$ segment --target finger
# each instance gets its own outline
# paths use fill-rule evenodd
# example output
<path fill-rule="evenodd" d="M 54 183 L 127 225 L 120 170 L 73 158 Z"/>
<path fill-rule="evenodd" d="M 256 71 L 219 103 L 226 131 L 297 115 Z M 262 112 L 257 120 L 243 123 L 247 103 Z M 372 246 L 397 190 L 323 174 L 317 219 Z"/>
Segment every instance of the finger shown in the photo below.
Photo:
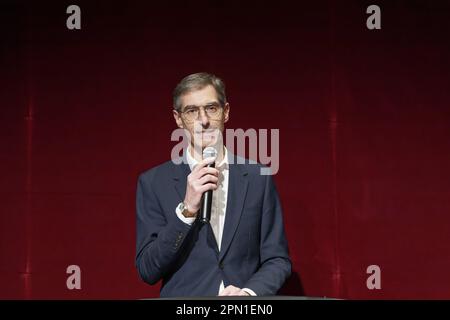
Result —
<path fill-rule="evenodd" d="M 239 294 L 241 290 L 240 288 L 234 287 L 230 290 L 230 291 L 228 295 L 231 296 L 239 296 Z"/>
<path fill-rule="evenodd" d="M 233 293 L 233 295 L 239 295 L 242 290 L 239 288 L 234 288 Z"/>
<path fill-rule="evenodd" d="M 204 168 L 207 169 L 214 169 L 212 170 L 208 170 L 197 172 L 191 172 L 188 176 L 187 180 L 190 186 L 191 185 L 198 185 L 199 179 L 207 175 L 211 175 L 217 177 L 218 177 L 218 173 L 217 169 L 211 168 Z M 201 185 L 208 181 L 209 180 L 204 180 L 199 184 Z M 205 173 L 205 174 L 202 173 L 206 172 Z"/>
<path fill-rule="evenodd" d="M 231 285 L 228 286 L 219 293 L 219 296 L 229 296 L 234 287 Z"/>
<path fill-rule="evenodd" d="M 218 177 L 217 177 L 213 175 L 209 174 L 202 177 L 202 178 L 197 181 L 197 182 L 200 186 L 205 184 L 209 182 L 216 184 L 217 184 L 218 180 L 219 181 Z"/>
<path fill-rule="evenodd" d="M 240 290 L 240 288 L 230 285 L 228 288 L 229 289 L 227 295 L 230 296 L 236 296 Z"/>
<path fill-rule="evenodd" d="M 241 289 L 238 293 L 237 295 L 240 296 L 249 296 L 251 295 L 247 292 Z"/>
<path fill-rule="evenodd" d="M 199 178 L 207 174 L 211 174 L 217 176 L 219 175 L 219 173 L 218 169 L 210 167 L 205 167 L 195 173 L 195 176 L 198 176 Z"/>
<path fill-rule="evenodd" d="M 219 296 L 226 296 L 228 295 L 228 291 L 229 291 L 228 287 L 219 292 Z"/>
<path fill-rule="evenodd" d="M 201 193 L 203 193 L 210 190 L 216 190 L 218 188 L 217 185 L 218 184 L 209 183 L 207 184 L 206 184 L 200 187 L 197 191 Z"/>
<path fill-rule="evenodd" d="M 201 161 L 194 167 L 193 172 L 196 171 L 198 171 L 205 167 L 207 165 L 215 161 L 215 157 L 209 157 L 207 158 L 206 158 Z"/>

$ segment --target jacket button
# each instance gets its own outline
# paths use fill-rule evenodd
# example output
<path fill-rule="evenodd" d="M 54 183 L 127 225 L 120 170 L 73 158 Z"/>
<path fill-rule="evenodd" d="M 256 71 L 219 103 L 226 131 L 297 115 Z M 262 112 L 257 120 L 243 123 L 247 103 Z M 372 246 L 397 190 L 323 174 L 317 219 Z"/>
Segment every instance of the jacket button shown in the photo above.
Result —
<path fill-rule="evenodd" d="M 225 269 L 224 268 L 223 262 L 220 262 L 219 264 L 219 268 L 221 269 Z"/>

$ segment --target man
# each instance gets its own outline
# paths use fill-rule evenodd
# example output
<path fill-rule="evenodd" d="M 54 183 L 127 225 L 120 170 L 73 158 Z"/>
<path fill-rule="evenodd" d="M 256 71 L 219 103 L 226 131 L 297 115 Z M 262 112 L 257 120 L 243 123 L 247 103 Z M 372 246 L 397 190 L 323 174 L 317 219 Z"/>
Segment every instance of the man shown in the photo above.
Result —
<path fill-rule="evenodd" d="M 275 295 L 290 274 L 291 266 L 284 229 L 280 201 L 271 175 L 260 175 L 260 164 L 244 164 L 226 149 L 221 138 L 225 123 L 229 120 L 230 106 L 227 102 L 224 83 L 216 76 L 205 73 L 197 73 L 185 77 L 175 88 L 173 96 L 173 115 L 178 127 L 186 131 L 190 144 L 183 156 L 183 163 L 178 165 L 169 161 L 140 175 L 137 190 L 137 243 L 136 266 L 140 277 L 149 284 L 154 284 L 162 279 L 161 297 L 186 296 Z M 213 195 L 210 224 L 204 224 L 197 219 L 203 193 L 213 189 Z M 216 158 L 202 159 L 202 149 L 214 145 L 218 154 Z M 215 161 L 215 169 L 206 165 Z"/>

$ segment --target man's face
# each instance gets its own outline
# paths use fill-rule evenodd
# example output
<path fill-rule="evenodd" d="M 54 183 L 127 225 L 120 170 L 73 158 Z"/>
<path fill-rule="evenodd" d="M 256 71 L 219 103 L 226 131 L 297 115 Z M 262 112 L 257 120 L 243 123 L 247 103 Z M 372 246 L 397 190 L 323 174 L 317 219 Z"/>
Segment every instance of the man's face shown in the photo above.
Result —
<path fill-rule="evenodd" d="M 224 128 L 224 123 L 228 121 L 229 117 L 229 107 L 228 103 L 223 106 L 220 105 L 216 91 L 213 86 L 209 85 L 201 89 L 189 92 L 180 97 L 181 107 L 180 112 L 173 110 L 175 120 L 179 128 L 183 128 L 189 132 L 191 139 L 191 146 L 204 148 L 207 146 L 214 146 L 219 147 L 218 144 L 224 144 L 221 138 Z"/>

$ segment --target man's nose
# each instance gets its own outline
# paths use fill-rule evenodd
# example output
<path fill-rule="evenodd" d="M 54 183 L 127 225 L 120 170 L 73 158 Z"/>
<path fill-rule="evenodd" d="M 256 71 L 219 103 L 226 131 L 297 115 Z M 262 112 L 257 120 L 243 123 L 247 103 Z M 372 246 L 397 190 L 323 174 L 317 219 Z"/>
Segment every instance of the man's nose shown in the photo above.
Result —
<path fill-rule="evenodd" d="M 209 119 L 204 109 L 200 109 L 199 111 L 200 113 L 199 115 L 201 123 L 204 128 L 207 128 L 209 125 Z"/>

